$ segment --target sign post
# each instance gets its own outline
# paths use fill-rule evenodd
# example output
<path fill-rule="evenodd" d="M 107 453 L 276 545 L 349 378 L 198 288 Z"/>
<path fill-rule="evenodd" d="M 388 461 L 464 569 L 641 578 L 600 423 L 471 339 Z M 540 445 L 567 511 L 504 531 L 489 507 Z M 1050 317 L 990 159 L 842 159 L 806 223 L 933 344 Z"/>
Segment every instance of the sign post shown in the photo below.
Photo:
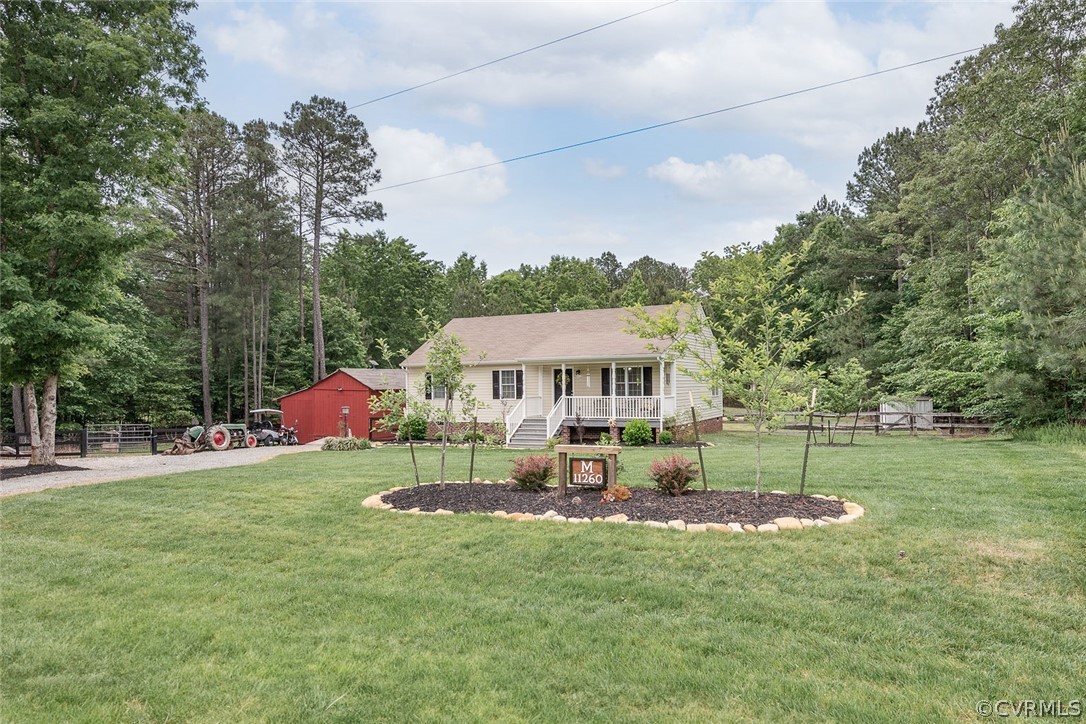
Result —
<path fill-rule="evenodd" d="M 565 497 L 567 484 L 601 486 L 605 484 L 610 487 L 616 483 L 617 456 L 622 448 L 617 446 L 558 445 L 554 448 L 558 455 L 558 492 L 560 497 Z M 606 455 L 608 459 L 574 457 L 570 459 L 570 454 Z"/>

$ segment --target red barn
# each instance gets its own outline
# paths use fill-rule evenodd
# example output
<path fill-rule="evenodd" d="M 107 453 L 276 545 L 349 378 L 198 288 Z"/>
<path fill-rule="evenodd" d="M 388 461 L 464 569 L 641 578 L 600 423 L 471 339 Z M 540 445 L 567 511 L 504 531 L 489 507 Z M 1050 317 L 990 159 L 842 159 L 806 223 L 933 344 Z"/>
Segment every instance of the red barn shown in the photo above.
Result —
<path fill-rule="evenodd" d="M 309 387 L 278 398 L 284 424 L 296 426 L 299 442 L 304 444 L 323 437 L 349 435 L 377 440 L 391 439 L 392 435 L 373 429 L 382 415 L 372 415 L 369 406 L 370 397 L 388 389 L 403 389 L 406 384 L 406 373 L 399 369 L 353 369 L 341 368 Z"/>

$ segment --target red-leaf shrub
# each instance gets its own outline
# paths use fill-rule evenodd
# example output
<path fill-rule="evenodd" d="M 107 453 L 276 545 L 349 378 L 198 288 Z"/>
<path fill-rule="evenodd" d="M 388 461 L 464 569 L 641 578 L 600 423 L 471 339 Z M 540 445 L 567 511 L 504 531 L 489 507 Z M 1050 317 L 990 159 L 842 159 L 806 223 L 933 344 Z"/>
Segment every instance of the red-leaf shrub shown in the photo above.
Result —
<path fill-rule="evenodd" d="M 527 490 L 540 490 L 546 487 L 548 481 L 556 475 L 557 464 L 556 460 L 544 454 L 539 455 L 530 455 L 514 459 L 514 467 L 509 477 L 514 481 L 519 488 Z"/>
<path fill-rule="evenodd" d="M 700 471 L 697 465 L 691 460 L 677 453 L 666 458 L 653 461 L 649 470 L 649 477 L 656 482 L 656 489 L 660 492 L 675 496 L 681 496 L 688 484 L 698 476 Z"/>

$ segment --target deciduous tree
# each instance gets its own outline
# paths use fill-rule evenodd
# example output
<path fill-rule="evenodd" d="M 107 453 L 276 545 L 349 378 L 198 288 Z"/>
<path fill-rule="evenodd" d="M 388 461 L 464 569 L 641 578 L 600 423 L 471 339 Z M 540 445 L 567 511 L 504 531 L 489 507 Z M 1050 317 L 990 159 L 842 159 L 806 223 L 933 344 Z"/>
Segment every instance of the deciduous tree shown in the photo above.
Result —
<path fill-rule="evenodd" d="M 666 351 L 677 359 L 689 356 L 697 363 L 684 371 L 742 404 L 755 429 L 756 494 L 760 494 L 762 479 L 762 434 L 782 411 L 802 407 L 809 380 L 802 367 L 802 361 L 814 342 L 813 330 L 824 319 L 814 319 L 801 308 L 807 291 L 791 282 L 797 264 L 810 249 L 810 242 L 801 246 L 799 254 L 785 253 L 772 262 L 762 250 L 746 248 L 742 251 L 743 264 L 733 266 L 729 275 L 720 277 L 709 289 L 717 317 L 700 314 L 697 297 L 687 296 L 686 304 L 674 305 L 661 315 L 651 316 L 643 310 L 636 313 L 635 330 L 645 339 L 667 339 L 672 342 Z M 856 291 L 834 314 L 842 314 L 854 307 L 863 296 Z"/>
<path fill-rule="evenodd" d="M 37 403 L 35 385 L 42 385 L 41 412 L 32 404 L 32 464 L 53 464 L 58 380 L 106 336 L 98 308 L 112 286 L 124 255 L 144 242 L 144 228 L 131 208 L 172 163 L 172 148 L 182 129 L 175 106 L 194 100 L 196 83 L 204 74 L 192 26 L 182 19 L 195 3 L 182 1 L 106 3 L 88 2 L 54 2 L 0 1 L 0 102 L 2 106 L 2 192 L 4 209 L 0 234 L 0 351 L 3 381 L 23 385 L 30 402 Z"/>

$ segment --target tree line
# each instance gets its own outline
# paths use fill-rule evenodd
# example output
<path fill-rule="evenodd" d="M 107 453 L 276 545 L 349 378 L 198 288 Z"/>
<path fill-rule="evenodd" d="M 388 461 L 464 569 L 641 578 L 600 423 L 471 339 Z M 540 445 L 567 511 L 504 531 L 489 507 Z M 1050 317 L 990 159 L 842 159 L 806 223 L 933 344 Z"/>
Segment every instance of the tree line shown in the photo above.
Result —
<path fill-rule="evenodd" d="M 753 264 L 803 252 L 786 282 L 805 291 L 798 305 L 811 318 L 824 317 L 858 291 L 864 300 L 853 313 L 829 319 L 800 363 L 831 370 L 855 358 L 885 393 L 934 396 L 937 406 L 1021 423 L 1086 417 L 1086 7 L 1070 0 L 1018 3 L 1014 24 L 996 29 L 994 41 L 938 79 L 924 119 L 914 128 L 895 129 L 865 148 L 843 201 L 823 199 L 764 242 L 705 252 L 690 269 L 647 256 L 624 264 L 611 252 L 585 259 L 559 256 L 492 275 L 481 257 L 464 252 L 449 266 L 429 257 L 419 244 L 376 228 L 384 210 L 367 195 L 381 175 L 364 123 L 340 101 L 317 96 L 293 104 L 279 120 L 254 119 L 238 127 L 207 107 L 195 90 L 204 72 L 193 29 L 183 18 L 194 4 L 180 0 L 163 3 L 1 3 L 4 210 L 0 232 L 0 374 L 13 393 L 3 428 L 51 434 L 52 427 L 95 421 L 144 421 L 158 426 L 239 419 L 339 367 L 395 366 L 386 349 L 414 349 L 427 334 L 422 318 L 435 319 L 668 303 L 693 294 L 716 320 L 742 301 L 721 292 Z"/>

